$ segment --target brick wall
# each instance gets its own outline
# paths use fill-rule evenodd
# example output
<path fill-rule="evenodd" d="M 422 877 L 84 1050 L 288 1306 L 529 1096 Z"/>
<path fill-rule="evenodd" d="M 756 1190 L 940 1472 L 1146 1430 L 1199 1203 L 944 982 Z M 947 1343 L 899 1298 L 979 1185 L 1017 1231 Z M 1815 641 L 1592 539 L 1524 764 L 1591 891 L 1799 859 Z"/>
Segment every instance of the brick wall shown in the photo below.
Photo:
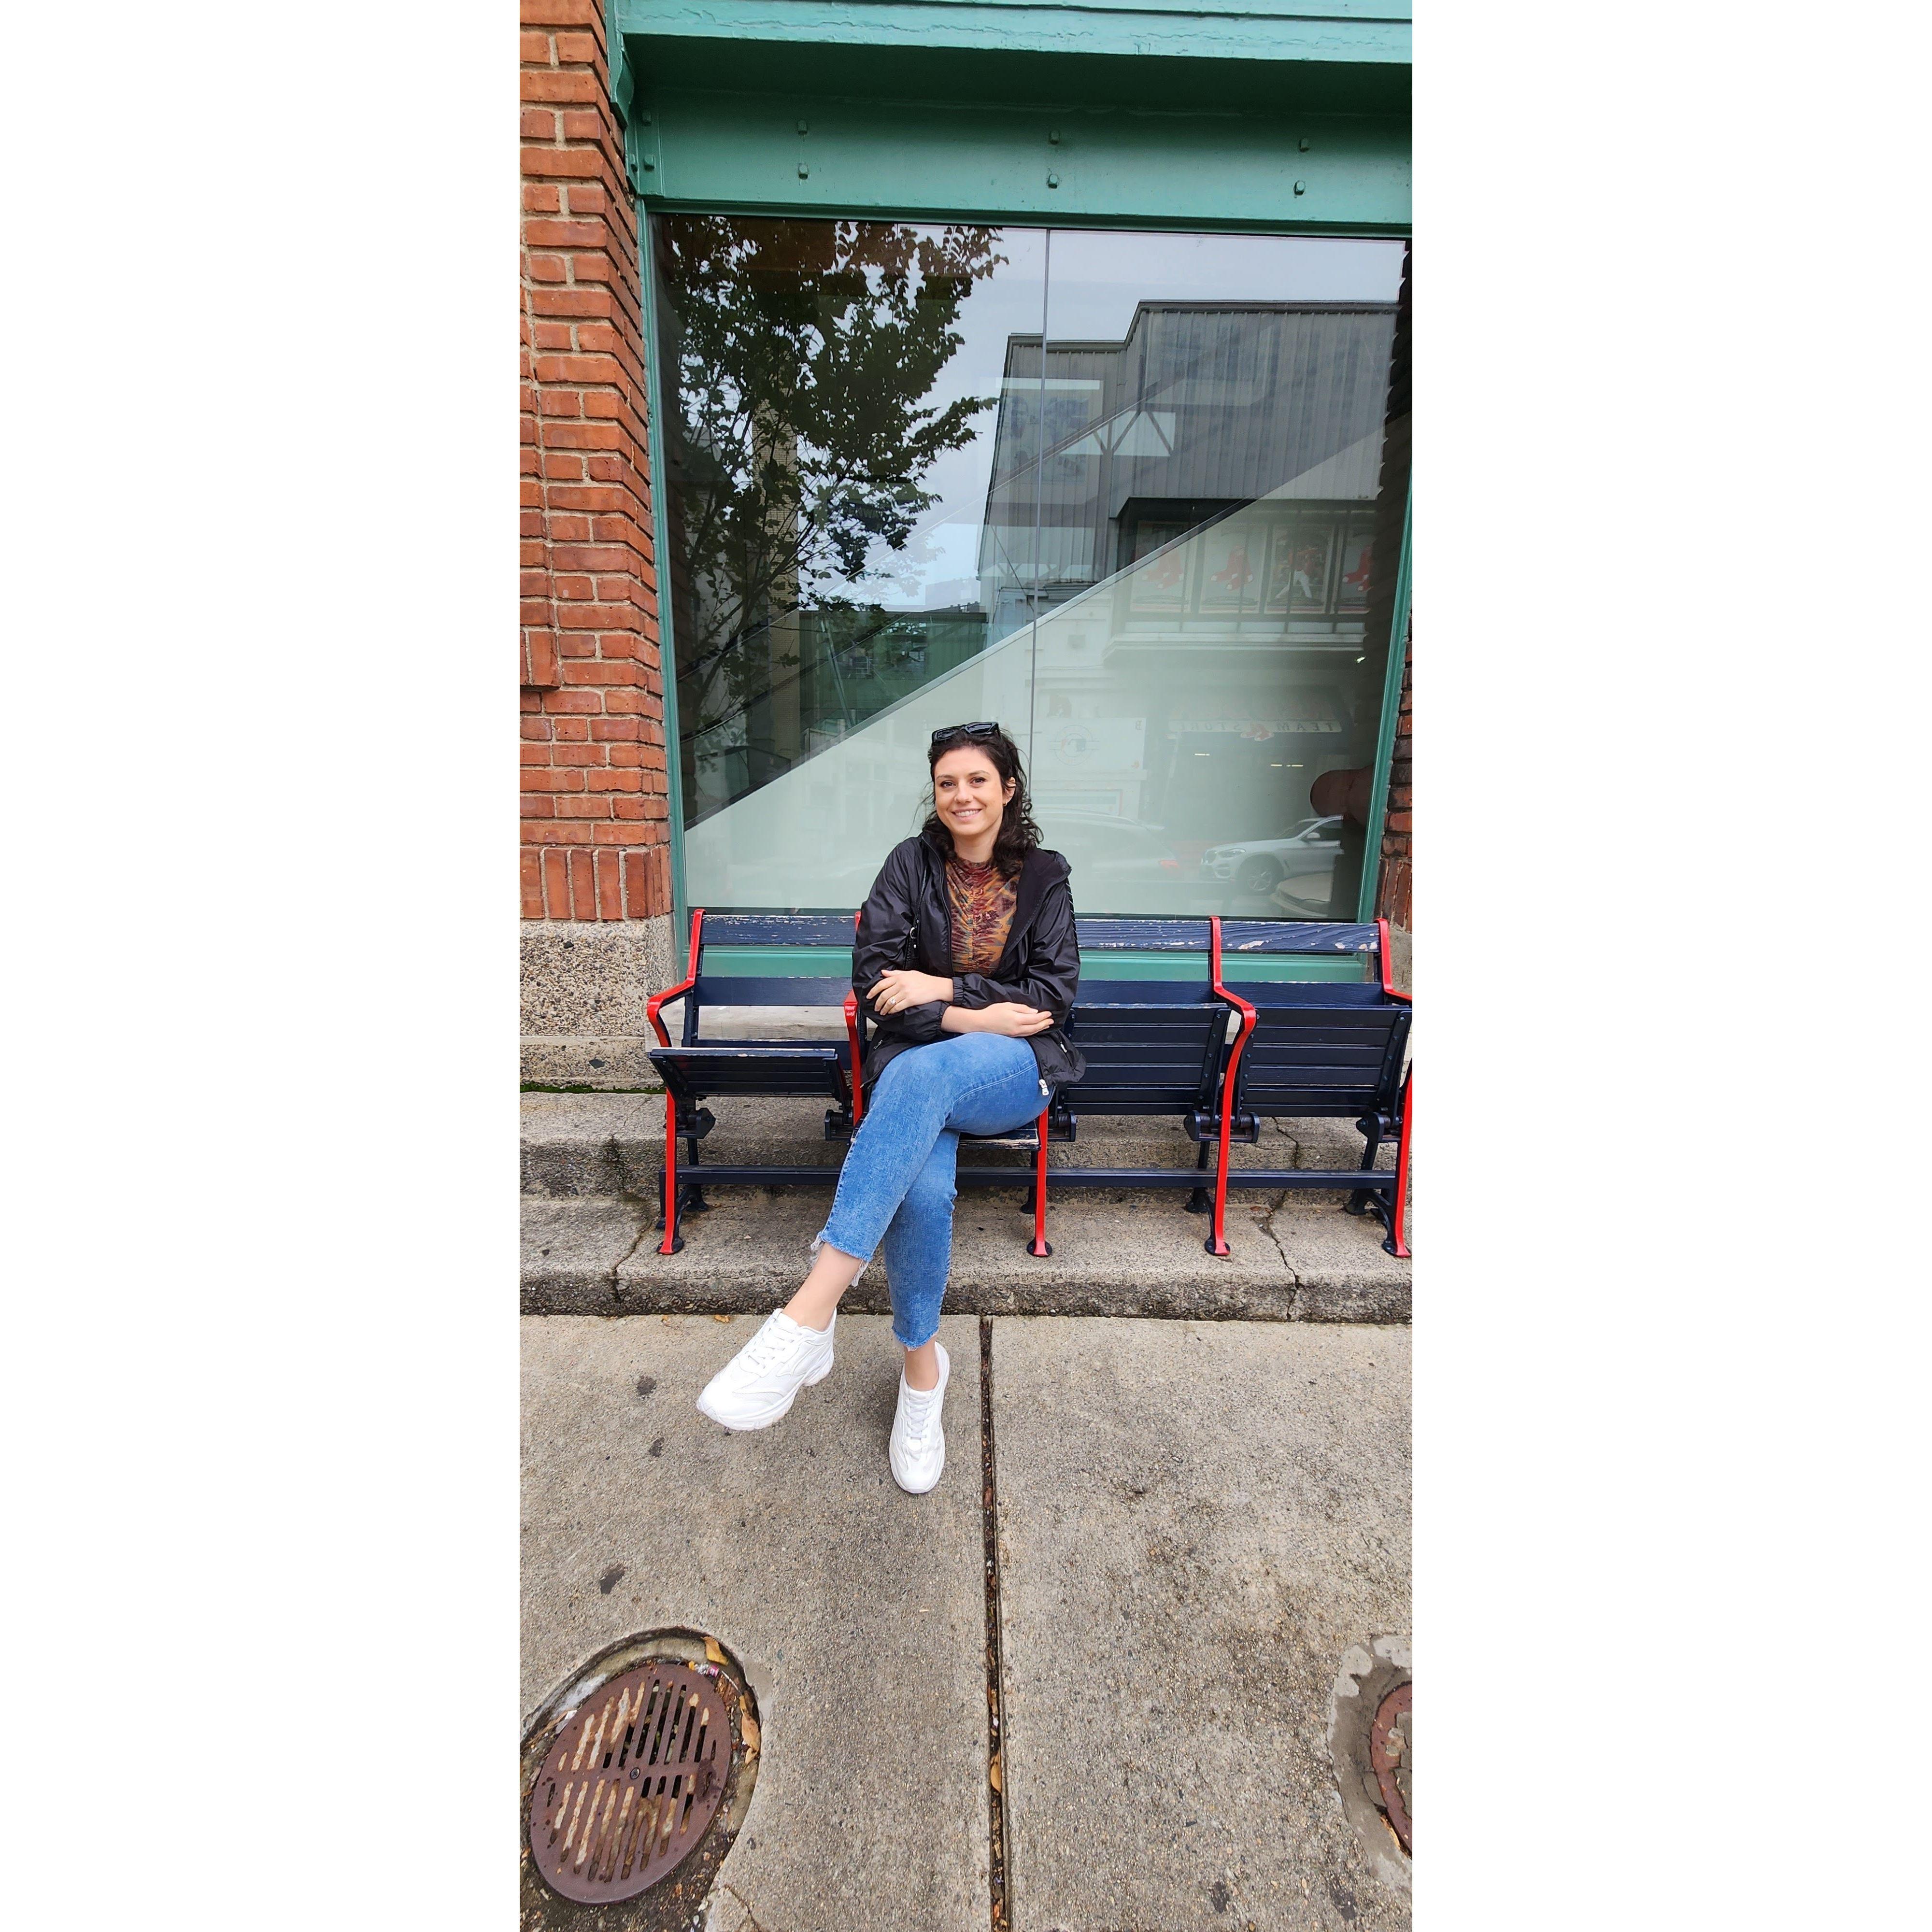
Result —
<path fill-rule="evenodd" d="M 1377 902 L 1378 913 L 1394 925 L 1412 931 L 1412 648 L 1405 664 L 1381 852 L 1381 869 Z"/>
<path fill-rule="evenodd" d="M 603 0 L 520 0 L 522 208 L 520 283 L 522 569 L 520 623 L 522 784 L 521 909 L 526 919 L 635 920 L 670 910 L 668 806 L 646 434 L 637 219 L 625 175 L 622 133 L 609 100 Z"/>

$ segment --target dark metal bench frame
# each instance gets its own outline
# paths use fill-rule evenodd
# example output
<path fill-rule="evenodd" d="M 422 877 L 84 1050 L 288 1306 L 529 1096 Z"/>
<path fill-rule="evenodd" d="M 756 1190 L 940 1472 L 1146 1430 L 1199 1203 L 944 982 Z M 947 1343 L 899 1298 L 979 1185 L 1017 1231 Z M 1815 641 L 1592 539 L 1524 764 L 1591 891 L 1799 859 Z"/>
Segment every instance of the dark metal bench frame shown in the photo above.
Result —
<path fill-rule="evenodd" d="M 646 1016 L 661 1044 L 649 1053 L 666 1086 L 665 1156 L 661 1186 L 659 1253 L 681 1252 L 684 1215 L 707 1210 L 704 1185 L 836 1185 L 843 1166 L 703 1162 L 699 1144 L 715 1126 L 715 1117 L 701 1103 L 710 1094 L 690 1048 L 704 1048 L 704 1060 L 730 1071 L 734 1092 L 755 1094 L 759 1066 L 770 1068 L 773 1082 L 808 1069 L 823 1069 L 826 1094 L 836 1102 L 825 1114 L 825 1138 L 848 1143 L 864 1117 L 862 1084 L 851 1073 L 862 1061 L 864 1032 L 856 994 L 845 982 L 841 1004 L 848 1037 L 843 1047 L 822 1042 L 701 1041 L 699 1034 L 704 999 L 702 963 L 707 913 L 692 910 L 687 977 L 647 1000 Z M 711 914 L 711 932 L 724 943 L 757 944 L 763 928 L 768 943 L 822 944 L 842 935 L 844 915 Z M 1070 1138 L 1070 1129 L 1042 1114 L 1028 1127 L 1003 1136 L 962 1136 L 967 1142 L 1012 1145 L 1035 1150 L 1032 1192 L 1039 1205 L 1030 1252 L 1051 1253 L 1043 1240 L 1043 1188 L 1048 1139 Z M 736 988 L 758 988 L 760 996 L 728 1004 L 811 1006 L 826 1002 L 800 994 L 826 985 L 821 980 L 777 975 L 736 982 Z M 1012 1169 L 962 1164 L 957 1170 L 958 1184 L 1013 1186 L 1028 1184 Z M 683 998 L 682 1042 L 674 1046 L 660 1016 L 663 1006 Z M 802 1090 L 794 1078 L 763 1090 L 788 1095 Z M 681 1174 L 676 1144 L 682 1138 L 688 1150 Z"/>

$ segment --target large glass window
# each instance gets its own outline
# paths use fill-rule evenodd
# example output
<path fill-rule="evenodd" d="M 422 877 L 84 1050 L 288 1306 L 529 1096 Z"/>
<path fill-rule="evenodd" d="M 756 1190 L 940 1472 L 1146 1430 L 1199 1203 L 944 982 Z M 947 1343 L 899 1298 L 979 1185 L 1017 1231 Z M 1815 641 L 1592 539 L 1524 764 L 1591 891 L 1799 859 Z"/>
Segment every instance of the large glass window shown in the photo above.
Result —
<path fill-rule="evenodd" d="M 669 547 L 664 576 L 676 652 L 688 894 L 698 904 L 850 908 L 862 897 L 886 850 L 920 821 L 930 731 L 950 722 L 997 717 L 1022 745 L 1047 840 L 1068 855 L 1083 912 L 1199 911 L 1353 917 L 1386 662 L 1388 599 L 1406 478 L 1387 460 L 1390 384 L 1406 244 L 1352 239 L 1131 233 L 704 216 L 654 218 Z"/>

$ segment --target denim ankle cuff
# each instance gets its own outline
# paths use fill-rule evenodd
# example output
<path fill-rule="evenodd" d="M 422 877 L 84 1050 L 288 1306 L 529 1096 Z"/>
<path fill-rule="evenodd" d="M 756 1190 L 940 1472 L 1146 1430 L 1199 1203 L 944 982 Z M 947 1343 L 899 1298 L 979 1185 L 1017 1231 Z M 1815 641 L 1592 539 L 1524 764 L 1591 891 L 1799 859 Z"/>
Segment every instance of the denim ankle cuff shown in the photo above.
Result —
<path fill-rule="evenodd" d="M 829 1225 L 826 1228 L 823 1228 L 811 1240 L 810 1251 L 814 1261 L 820 1249 L 828 1243 L 846 1253 L 851 1254 L 854 1252 L 831 1237 Z M 852 1279 L 852 1286 L 856 1286 L 868 1266 L 873 1256 L 868 1254 L 862 1256 L 854 1256 L 860 1263 L 859 1269 Z"/>

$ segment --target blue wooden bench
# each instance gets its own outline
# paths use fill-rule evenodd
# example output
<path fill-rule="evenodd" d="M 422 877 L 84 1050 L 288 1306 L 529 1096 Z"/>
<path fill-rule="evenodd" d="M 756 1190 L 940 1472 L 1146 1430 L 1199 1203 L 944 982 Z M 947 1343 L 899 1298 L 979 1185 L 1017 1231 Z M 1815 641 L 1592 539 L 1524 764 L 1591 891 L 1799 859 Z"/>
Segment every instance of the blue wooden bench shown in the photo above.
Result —
<path fill-rule="evenodd" d="M 648 1000 L 646 1015 L 661 1043 L 649 1053 L 666 1087 L 664 1164 L 661 1181 L 662 1253 L 682 1250 L 683 1216 L 706 1208 L 704 1185 L 836 1185 L 842 1162 L 826 1166 L 704 1162 L 699 1145 L 716 1123 L 705 1100 L 723 1096 L 822 1095 L 830 1100 L 823 1129 L 827 1141 L 848 1143 L 863 1116 L 863 1094 L 852 1072 L 862 1062 L 865 1025 L 849 975 L 856 915 L 692 912 L 687 978 Z M 838 1006 L 847 1034 L 844 1042 L 704 1039 L 703 1017 L 722 1009 L 771 1006 Z M 1045 1118 L 1010 1136 L 962 1137 L 1036 1150 L 1036 1195 L 1048 1132 Z M 1011 1168 L 961 1166 L 960 1185 L 1012 1186 L 1026 1184 Z M 706 970 L 724 948 L 739 966 L 767 952 L 774 962 L 771 970 L 748 973 Z M 660 1016 L 664 1006 L 682 1000 L 682 1040 L 674 1044 Z M 686 1160 L 679 1162 L 679 1141 L 686 1142 Z M 838 976 L 811 969 L 837 967 Z"/>
<path fill-rule="evenodd" d="M 1352 1212 L 1375 1212 L 1391 1232 L 1383 1245 L 1400 1255 L 1408 1166 L 1408 1089 L 1402 1068 L 1409 1004 L 1390 984 L 1384 925 L 1153 917 L 1078 919 L 1083 976 L 1068 1026 L 1088 1068 L 1034 1123 L 991 1142 L 1030 1152 L 1032 1172 L 962 1161 L 959 1186 L 1030 1186 L 1030 1254 L 1050 1256 L 1045 1224 L 1050 1187 L 1185 1188 L 1190 1210 L 1214 1216 L 1207 1250 L 1226 1257 L 1226 1202 L 1230 1186 L 1340 1190 Z M 704 1163 L 699 1144 L 716 1123 L 705 1100 L 736 1095 L 824 1095 L 826 1140 L 847 1143 L 862 1118 L 862 1095 L 854 1082 L 868 1025 L 847 976 L 856 915 L 698 912 L 692 916 L 689 976 L 649 1001 L 646 1012 L 661 1043 L 650 1053 L 667 1088 L 662 1253 L 681 1250 L 682 1216 L 704 1209 L 704 1184 L 836 1185 L 840 1166 Z M 1048 1144 L 1073 1142 L 1081 1115 L 1176 1119 L 1198 1148 L 1193 1167 L 1047 1166 Z M 1353 1115 L 1366 1137 L 1362 1166 L 1344 1171 L 1231 1168 L 1232 1145 L 1258 1142 L 1263 1118 Z M 845 1022 L 844 1041 L 706 1040 L 701 1028 L 707 1010 L 759 1006 L 838 1006 Z M 660 1010 L 683 999 L 683 1040 L 671 1043 Z M 1381 1141 L 1394 1135 L 1401 1147 L 1394 1174 L 1373 1166 Z M 728 947 L 734 970 L 707 969 Z"/>

